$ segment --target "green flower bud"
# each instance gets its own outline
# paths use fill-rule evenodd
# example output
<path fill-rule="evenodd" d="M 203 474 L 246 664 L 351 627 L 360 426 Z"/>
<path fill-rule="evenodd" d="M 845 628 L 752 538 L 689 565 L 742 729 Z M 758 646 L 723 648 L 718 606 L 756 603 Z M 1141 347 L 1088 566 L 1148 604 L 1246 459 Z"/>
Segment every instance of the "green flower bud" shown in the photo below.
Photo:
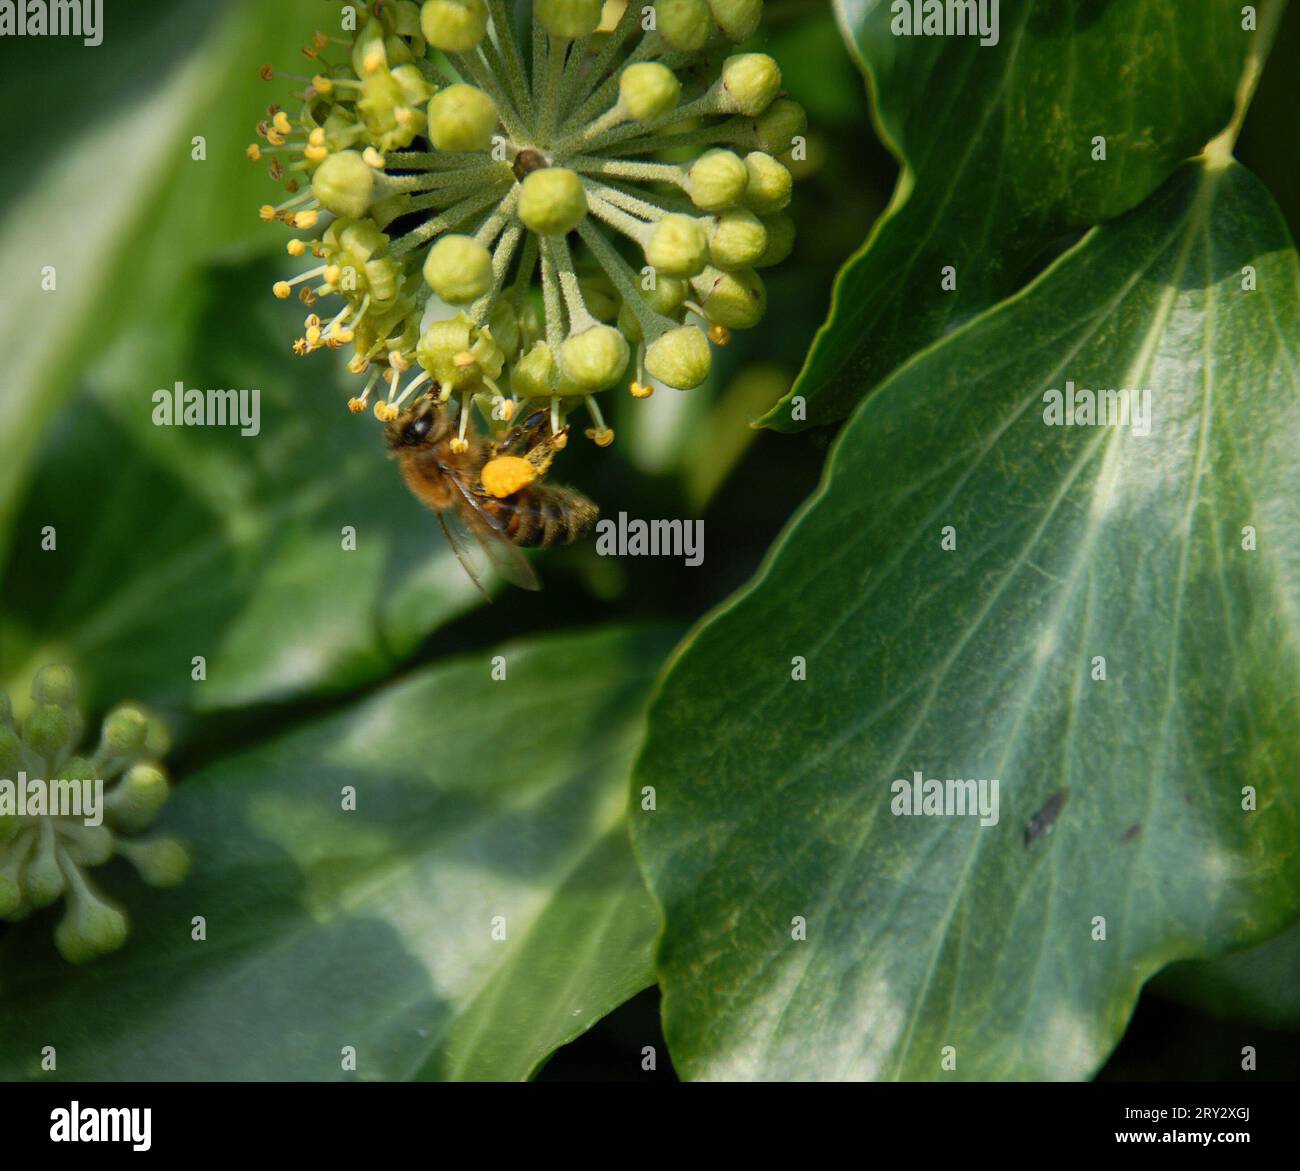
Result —
<path fill-rule="evenodd" d="M 494 340 L 509 361 L 518 355 L 521 343 L 521 331 L 517 309 L 508 294 L 496 299 L 490 311 L 488 325 Z"/>
<path fill-rule="evenodd" d="M 423 368 L 431 373 L 444 388 L 461 389 L 480 383 L 484 375 L 494 379 L 498 377 L 504 364 L 504 354 L 486 330 L 475 330 L 469 317 L 462 313 L 451 319 L 434 322 L 420 339 L 417 348 L 417 358 Z M 461 361 L 466 353 L 475 361 L 468 363 Z"/>
<path fill-rule="evenodd" d="M 482 41 L 486 31 L 488 15 L 485 0 L 425 0 L 421 12 L 421 29 L 426 40 L 435 48 L 448 52 L 464 52 L 474 48 Z"/>
<path fill-rule="evenodd" d="M 728 39 L 737 42 L 746 40 L 754 34 L 761 20 L 763 9 L 763 0 L 708 0 L 708 5 L 716 22 Z"/>
<path fill-rule="evenodd" d="M 326 209 L 338 215 L 358 219 L 365 215 L 375 195 L 375 173 L 358 152 L 349 150 L 329 155 L 318 166 L 312 178 L 312 193 Z"/>
<path fill-rule="evenodd" d="M 690 286 L 686 280 L 657 273 L 654 289 L 642 291 L 641 296 L 655 311 L 664 316 L 671 316 L 676 314 L 690 294 Z M 643 334 L 640 322 L 630 305 L 624 304 L 619 312 L 618 327 L 630 341 L 636 343 L 642 340 Z"/>
<path fill-rule="evenodd" d="M 51 704 L 66 707 L 76 704 L 78 693 L 77 683 L 74 673 L 66 666 L 51 665 L 43 668 L 36 674 L 31 690 L 32 698 L 38 703 Z M 1 718 L 0 722 L 9 722 Z M 7 696 L 4 701 L 8 705 Z"/>
<path fill-rule="evenodd" d="M 535 0 L 534 15 L 541 25 L 554 36 L 567 39 L 575 39 L 592 34 L 600 24 L 603 0 Z"/>
<path fill-rule="evenodd" d="M 102 734 L 105 746 L 115 756 L 134 756 L 143 750 L 148 730 L 149 716 L 138 707 L 123 705 L 110 712 L 104 720 Z"/>
<path fill-rule="evenodd" d="M 784 261 L 792 252 L 796 236 L 796 229 L 793 217 L 783 213 L 763 219 L 767 234 L 767 244 L 763 255 L 754 263 L 754 267 L 761 268 L 771 267 Z"/>
<path fill-rule="evenodd" d="M 463 235 L 443 235 L 430 249 L 423 267 L 424 278 L 431 288 L 445 301 L 452 304 L 465 304 L 476 300 L 490 289 L 492 282 L 492 259 L 488 249 L 472 237 Z"/>
<path fill-rule="evenodd" d="M 687 325 L 668 331 L 648 346 L 645 362 L 647 373 L 667 386 L 683 390 L 694 388 L 706 380 L 711 368 L 711 350 L 707 337 L 697 326 Z"/>
<path fill-rule="evenodd" d="M 390 66 L 398 66 L 412 63 L 415 59 L 411 47 L 399 37 L 390 35 L 385 38 L 384 42 L 387 61 Z"/>
<path fill-rule="evenodd" d="M 128 931 L 127 919 L 123 912 L 88 890 L 73 897 L 65 915 L 55 929 L 55 944 L 68 963 L 82 964 L 118 949 L 125 941 Z"/>
<path fill-rule="evenodd" d="M 755 118 L 764 111 L 776 97 L 781 88 L 781 73 L 776 61 L 766 54 L 756 53 L 731 55 L 723 64 L 721 82 L 726 101 L 731 111 Z"/>
<path fill-rule="evenodd" d="M 147 756 L 153 759 L 160 759 L 170 751 L 172 744 L 171 734 L 165 723 L 157 718 L 151 717 L 148 724 L 144 746 L 144 751 Z"/>
<path fill-rule="evenodd" d="M 708 321 L 736 329 L 752 328 L 762 317 L 766 308 L 766 291 L 761 278 L 751 269 L 740 269 L 726 273 L 712 268 L 693 282 Z"/>
<path fill-rule="evenodd" d="M 778 98 L 756 119 L 754 129 L 756 146 L 773 155 L 779 155 L 791 150 L 794 138 L 805 134 L 807 129 L 807 113 L 800 104 L 788 98 Z"/>
<path fill-rule="evenodd" d="M 153 823 L 170 795 L 170 784 L 164 771 L 157 764 L 141 763 L 132 767 L 118 784 L 105 795 L 105 816 L 113 827 L 127 833 L 139 832 Z"/>
<path fill-rule="evenodd" d="M 554 358 L 548 345 L 543 341 L 537 341 L 515 365 L 511 374 L 511 389 L 522 399 L 546 397 L 551 393 L 553 377 L 556 369 Z"/>
<path fill-rule="evenodd" d="M 721 211 L 735 204 L 744 194 L 748 180 L 748 172 L 744 161 L 732 151 L 716 148 L 705 152 L 693 165 L 688 174 L 687 189 L 693 204 L 706 211 Z"/>
<path fill-rule="evenodd" d="M 575 229 L 587 214 L 586 194 L 578 175 L 573 171 L 559 167 L 548 167 L 533 171 L 526 176 L 521 186 L 518 208 L 519 217 L 528 229 L 544 236 L 563 235 Z"/>
<path fill-rule="evenodd" d="M 24 738 L 29 748 L 52 763 L 65 751 L 71 739 L 73 727 L 72 717 L 68 710 L 52 704 L 41 704 L 34 708 L 24 725 Z"/>
<path fill-rule="evenodd" d="M 619 78 L 620 105 L 631 118 L 640 122 L 653 121 L 669 113 L 677 106 L 681 93 L 681 84 L 675 74 L 665 66 L 656 62 L 639 62 L 625 68 Z"/>
<path fill-rule="evenodd" d="M 628 342 L 621 333 L 611 326 L 598 324 L 568 338 L 561 347 L 559 358 L 562 372 L 566 379 L 582 391 L 593 392 L 608 388 L 616 382 L 627 365 L 629 354 Z"/>
<path fill-rule="evenodd" d="M 380 20 L 372 18 L 366 24 L 356 35 L 350 59 L 353 71 L 358 78 L 364 78 L 371 73 L 388 67 L 389 63 L 385 41 L 385 31 Z"/>
<path fill-rule="evenodd" d="M 654 226 L 645 248 L 646 261 L 662 276 L 692 276 L 701 271 L 706 263 L 708 254 L 708 240 L 706 226 L 697 218 L 677 213 L 668 214 Z"/>
<path fill-rule="evenodd" d="M 191 859 L 185 847 L 174 838 L 163 837 L 143 842 L 126 842 L 121 844 L 121 852 L 132 864 L 145 882 L 155 887 L 170 887 L 183 882 L 189 871 Z"/>
<path fill-rule="evenodd" d="M 66 882 L 57 857 L 54 836 L 46 824 L 39 833 L 35 852 L 22 874 L 22 883 L 27 901 L 36 909 L 52 905 L 64 892 Z"/>
<path fill-rule="evenodd" d="M 471 85 L 453 84 L 439 91 L 430 101 L 428 107 L 429 137 L 436 149 L 441 151 L 468 152 L 484 151 L 488 149 L 499 120 L 495 102 L 486 92 Z"/>
<path fill-rule="evenodd" d="M 657 29 L 662 38 L 675 50 L 693 52 L 702 47 L 712 31 L 713 20 L 707 0 L 655 0 L 654 9 Z"/>
<path fill-rule="evenodd" d="M 75 821 L 64 826 L 67 836 L 64 848 L 70 860 L 81 867 L 92 867 L 104 864 L 112 857 L 114 850 L 114 835 L 105 825 L 87 826 Z"/>
<path fill-rule="evenodd" d="M 0 726 L 0 780 L 9 780 L 14 781 L 21 766 L 21 741 L 16 731 L 8 726 Z"/>
<path fill-rule="evenodd" d="M 750 266 L 763 256 L 767 246 L 767 230 L 755 214 L 745 209 L 735 209 L 721 214 L 714 223 L 709 243 L 711 261 L 719 267 L 726 269 Z"/>
<path fill-rule="evenodd" d="M 604 271 L 583 276 L 578 280 L 583 299 L 591 315 L 600 321 L 607 322 L 614 319 L 618 314 L 622 302 L 617 290 Z"/>
<path fill-rule="evenodd" d="M 770 214 L 783 210 L 790 202 L 792 191 L 792 175 L 786 167 L 770 155 L 762 152 L 751 152 L 744 160 L 747 176 L 744 198 L 749 207 L 762 214 Z"/>
<path fill-rule="evenodd" d="M 387 4 L 384 11 L 386 17 L 391 17 L 393 32 L 402 37 L 417 37 L 422 35 L 420 5 L 413 0 L 398 0 L 397 5 Z"/>

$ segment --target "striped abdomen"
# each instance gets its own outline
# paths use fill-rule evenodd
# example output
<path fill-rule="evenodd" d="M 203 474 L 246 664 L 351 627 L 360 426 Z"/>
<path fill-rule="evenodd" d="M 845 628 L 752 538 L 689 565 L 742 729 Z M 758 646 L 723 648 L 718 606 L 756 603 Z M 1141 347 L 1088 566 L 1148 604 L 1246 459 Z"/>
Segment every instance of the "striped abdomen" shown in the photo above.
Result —
<path fill-rule="evenodd" d="M 498 523 L 509 540 L 517 546 L 543 548 L 570 543 L 586 535 L 591 529 L 598 515 L 598 508 L 589 500 L 574 490 L 535 483 L 503 499 L 482 498 L 483 507 Z"/>

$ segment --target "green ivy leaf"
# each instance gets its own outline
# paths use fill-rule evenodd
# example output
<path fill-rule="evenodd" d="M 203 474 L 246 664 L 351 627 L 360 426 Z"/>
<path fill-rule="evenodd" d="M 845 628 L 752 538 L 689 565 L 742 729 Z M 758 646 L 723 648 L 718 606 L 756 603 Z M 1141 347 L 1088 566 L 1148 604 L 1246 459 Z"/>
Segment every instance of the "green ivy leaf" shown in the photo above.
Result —
<path fill-rule="evenodd" d="M 786 432 L 842 419 L 886 375 L 918 350 L 1022 287 L 1062 236 L 1095 225 L 1138 205 L 1185 159 L 1196 154 L 1227 122 L 1255 33 L 1242 31 L 1242 6 L 1234 0 L 1210 0 L 1190 6 L 1178 0 L 1003 0 L 997 45 L 985 46 L 972 36 L 894 36 L 893 5 L 883 0 L 836 0 L 840 22 L 872 90 L 879 134 L 904 167 L 892 204 L 858 254 L 841 271 L 827 320 L 793 389 L 762 421 Z M 1105 137 L 1106 161 L 1094 161 L 1094 137 Z M 955 269 L 955 290 L 942 288 L 943 269 Z M 805 399 L 805 418 L 794 417 L 791 399 Z"/>
<path fill-rule="evenodd" d="M 265 265 L 233 265 L 191 282 L 164 318 L 126 334 L 97 368 L 91 393 L 74 399 L 50 440 L 16 523 L 14 554 L 0 582 L 0 641 L 11 690 L 24 689 L 33 669 L 49 661 L 66 661 L 78 670 L 90 700 L 103 703 L 128 695 L 168 712 L 179 733 L 184 713 L 226 710 L 272 700 L 340 692 L 380 677 L 441 623 L 478 605 L 482 598 L 452 555 L 433 516 L 406 491 L 372 418 L 349 414 L 339 366 L 327 356 L 297 360 L 284 344 L 300 311 L 280 304 L 268 293 L 276 270 Z M 177 380 L 187 388 L 255 388 L 260 390 L 260 432 L 247 438 L 235 427 L 154 426 L 154 391 L 173 389 Z M 191 660 L 204 658 L 206 679 L 195 682 Z M 58 547 L 48 552 L 41 542 L 52 527 Z"/>
<path fill-rule="evenodd" d="M 517 1079 L 529 1076 L 550 1053 L 653 980 L 650 953 L 659 921 L 635 867 L 626 832 L 626 783 L 651 679 L 673 641 L 665 632 L 645 629 L 534 640 L 423 672 L 322 721 L 218 762 L 179 786 L 161 826 L 189 842 L 196 861 L 188 882 L 169 891 L 146 890 L 124 873 L 111 887 L 131 911 L 132 932 L 123 950 L 85 969 L 72 969 L 55 954 L 46 921 L 20 925 L 0 938 L 0 1078 L 39 1078 L 42 1046 L 56 1046 L 59 1078 L 76 1080 Z M 341 810 L 344 786 L 356 786 L 355 813 Z M 206 919 L 206 942 L 192 941 L 192 917 Z M 347 1046 L 356 1050 L 356 1073 L 342 1069 Z M 505 661 L 505 680 L 492 679 L 495 654 Z M 492 938 L 496 918 L 504 919 L 505 939 Z"/>
<path fill-rule="evenodd" d="M 667 1035 L 676 1066 L 690 1077 L 865 1078 L 1078 1078 L 1094 1072 L 1122 1032 L 1143 981 L 1168 962 L 1237 948 L 1279 930 L 1299 909 L 1300 579 L 1300 264 L 1270 195 L 1239 165 L 1188 163 L 1138 211 L 1093 232 L 1022 293 L 916 357 L 862 404 L 840 438 L 820 493 L 781 542 L 755 586 L 703 627 L 677 659 L 656 703 L 635 784 L 658 786 L 658 813 L 633 817 L 636 845 L 668 921 L 659 959 Z M 1000 779 L 1000 820 L 892 815 L 893 781 L 927 777 Z M 1150 388 L 1152 429 L 1045 425 L 1046 391 L 1085 386 Z M 1243 810 L 1243 786 L 1253 786 L 1256 811 Z M 955 1072 L 940 1063 L 955 1046 Z"/>

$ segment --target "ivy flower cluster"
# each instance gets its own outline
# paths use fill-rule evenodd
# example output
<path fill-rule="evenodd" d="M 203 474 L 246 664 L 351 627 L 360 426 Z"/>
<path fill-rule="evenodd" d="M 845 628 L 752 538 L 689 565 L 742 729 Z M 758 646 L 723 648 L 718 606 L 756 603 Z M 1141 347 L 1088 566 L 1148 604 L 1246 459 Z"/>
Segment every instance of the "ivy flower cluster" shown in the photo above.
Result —
<path fill-rule="evenodd" d="M 317 235 L 288 242 L 290 256 L 311 258 L 308 268 L 274 286 L 277 297 L 297 295 L 310 311 L 296 353 L 353 346 L 349 369 L 366 381 L 349 406 L 389 422 L 416 393 L 455 401 L 462 451 L 473 406 L 496 429 L 533 403 L 549 404 L 551 428 L 561 446 L 571 410 L 585 406 L 593 423 L 585 434 L 603 447 L 613 440 L 594 395 L 623 383 L 637 398 L 651 394 L 655 382 L 685 391 L 709 376 L 713 346 L 760 322 L 767 300 L 759 270 L 781 262 L 794 246 L 789 158 L 807 126 L 804 110 L 782 94 L 780 69 L 770 56 L 736 49 L 759 27 L 763 0 L 534 0 L 530 30 L 516 26 L 510 0 L 376 0 L 359 5 L 351 42 L 337 43 L 320 32 L 303 51 L 317 71 L 299 83 L 295 114 L 272 105 L 248 156 L 263 159 L 290 197 L 261 216 Z"/>
<path fill-rule="evenodd" d="M 166 728 L 142 709 L 128 705 L 119 706 L 104 718 L 97 747 L 88 756 L 74 753 L 84 731 L 84 720 L 77 706 L 77 683 L 70 669 L 49 666 L 37 674 L 32 687 L 33 708 L 19 729 L 8 697 L 0 692 L 0 920 L 17 921 L 64 898 L 68 907 L 55 929 L 55 943 L 66 960 L 80 964 L 117 949 L 125 942 L 128 926 L 125 914 L 97 890 L 85 873 L 117 856 L 127 859 L 149 885 L 168 886 L 181 882 L 190 868 L 187 850 L 168 836 L 137 837 L 155 821 L 171 790 L 167 774 L 157 761 L 169 748 Z M 65 807 L 77 793 L 75 816 Z"/>

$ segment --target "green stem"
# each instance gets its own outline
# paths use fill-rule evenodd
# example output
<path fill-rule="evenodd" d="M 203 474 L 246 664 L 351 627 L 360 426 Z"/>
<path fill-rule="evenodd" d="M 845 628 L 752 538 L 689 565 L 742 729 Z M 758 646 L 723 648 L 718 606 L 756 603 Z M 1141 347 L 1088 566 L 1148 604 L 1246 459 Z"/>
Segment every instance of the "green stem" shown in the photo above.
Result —
<path fill-rule="evenodd" d="M 530 113 L 527 77 L 519 47 L 516 42 L 505 0 L 488 0 L 490 13 L 497 42 L 496 50 L 502 62 L 509 87 L 520 112 Z"/>
<path fill-rule="evenodd" d="M 401 237 L 390 246 L 390 255 L 396 258 L 402 256 L 439 233 L 462 222 L 476 212 L 499 200 L 501 196 L 497 189 L 479 192 L 448 207 L 439 215 L 432 218 Z"/>
<path fill-rule="evenodd" d="M 664 333 L 676 327 L 677 323 L 657 313 L 646 300 L 637 283 L 636 274 L 599 229 L 588 219 L 579 225 L 578 231 L 624 299 L 625 303 L 638 320 L 647 344 L 655 340 Z"/>
<path fill-rule="evenodd" d="M 570 335 L 580 333 L 598 323 L 585 304 L 574 267 L 572 256 L 565 238 L 561 236 L 548 238 L 546 243 L 551 253 L 552 262 L 556 269 L 568 316 Z"/>

